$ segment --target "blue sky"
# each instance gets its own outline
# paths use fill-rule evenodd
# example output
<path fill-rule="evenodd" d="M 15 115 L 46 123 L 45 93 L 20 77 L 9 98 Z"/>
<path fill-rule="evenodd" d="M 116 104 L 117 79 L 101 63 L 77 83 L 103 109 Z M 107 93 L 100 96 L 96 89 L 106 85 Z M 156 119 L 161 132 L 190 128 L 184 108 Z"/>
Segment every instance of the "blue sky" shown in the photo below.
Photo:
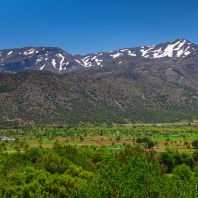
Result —
<path fill-rule="evenodd" d="M 0 0 L 0 49 L 28 46 L 58 46 L 73 54 L 85 54 L 91 52 L 107 51 L 120 48 L 137 46 L 147 44 L 153 44 L 165 41 L 173 40 L 177 38 L 186 38 L 198 44 L 198 0 Z"/>

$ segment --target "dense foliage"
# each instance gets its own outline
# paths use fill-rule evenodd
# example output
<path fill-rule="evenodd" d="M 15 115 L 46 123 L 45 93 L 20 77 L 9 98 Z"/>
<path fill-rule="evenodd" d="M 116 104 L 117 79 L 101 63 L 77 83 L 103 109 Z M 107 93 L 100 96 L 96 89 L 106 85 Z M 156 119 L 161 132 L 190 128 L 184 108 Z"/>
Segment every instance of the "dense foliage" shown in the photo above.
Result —
<path fill-rule="evenodd" d="M 52 149 L 36 148 L 26 149 L 22 152 L 9 153 L 1 152 L 0 157 L 0 197 L 22 197 L 27 198 L 32 197 L 36 197 L 40 198 L 45 197 L 116 197 L 154 197 L 152 198 L 161 197 L 185 197 L 191 198 L 198 196 L 197 188 L 198 182 L 198 153 L 195 149 L 193 153 L 186 154 L 177 152 L 169 151 L 160 154 L 152 150 L 146 151 L 138 147 L 134 147 L 127 145 L 122 150 L 111 152 L 107 152 L 104 148 L 86 147 L 79 148 L 71 146 L 67 146 L 59 143 L 55 143 Z"/>

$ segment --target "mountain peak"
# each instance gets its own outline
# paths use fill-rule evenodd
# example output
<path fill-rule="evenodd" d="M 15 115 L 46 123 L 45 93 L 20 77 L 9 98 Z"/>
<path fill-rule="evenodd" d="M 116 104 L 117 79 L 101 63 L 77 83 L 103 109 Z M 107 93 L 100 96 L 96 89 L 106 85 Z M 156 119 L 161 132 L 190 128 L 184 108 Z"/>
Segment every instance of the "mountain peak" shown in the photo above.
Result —
<path fill-rule="evenodd" d="M 158 44 L 159 45 L 147 46 L 143 47 L 140 51 L 142 52 L 142 56 L 146 58 L 183 58 L 191 54 L 195 49 L 193 46 L 195 45 L 186 39 L 176 39 L 176 40 L 169 42 Z"/>
<path fill-rule="evenodd" d="M 178 41 L 182 42 L 186 42 L 191 43 L 188 39 L 183 38 L 180 38 L 176 39 L 172 42 L 178 42 Z"/>
<path fill-rule="evenodd" d="M 185 44 L 190 45 L 194 45 L 192 42 L 184 38 L 178 38 L 180 39 L 176 39 L 170 42 L 168 42 L 168 43 L 180 45 L 187 45 Z"/>

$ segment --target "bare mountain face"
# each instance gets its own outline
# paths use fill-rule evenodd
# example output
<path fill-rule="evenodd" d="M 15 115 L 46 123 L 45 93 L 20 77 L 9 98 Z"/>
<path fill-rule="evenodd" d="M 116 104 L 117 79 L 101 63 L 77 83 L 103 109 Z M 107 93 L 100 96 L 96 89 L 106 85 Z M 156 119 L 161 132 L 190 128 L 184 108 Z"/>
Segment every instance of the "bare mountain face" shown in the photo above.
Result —
<path fill-rule="evenodd" d="M 184 39 L 179 39 L 174 41 L 156 45 L 122 49 L 112 52 L 107 52 L 91 54 L 84 56 L 69 54 L 58 48 L 28 48 L 5 50 L 0 51 L 0 110 L 1 124 L 10 123 L 17 123 L 59 124 L 63 124 L 85 122 L 96 123 L 113 122 L 117 123 L 136 122 L 172 122 L 182 120 L 190 120 L 198 118 L 198 46 Z"/>

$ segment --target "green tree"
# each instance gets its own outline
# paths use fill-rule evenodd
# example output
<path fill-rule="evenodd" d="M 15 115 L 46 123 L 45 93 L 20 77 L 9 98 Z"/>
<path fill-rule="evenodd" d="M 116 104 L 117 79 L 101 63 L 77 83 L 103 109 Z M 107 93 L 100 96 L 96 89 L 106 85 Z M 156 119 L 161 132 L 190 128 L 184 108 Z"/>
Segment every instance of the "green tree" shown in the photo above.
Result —
<path fill-rule="evenodd" d="M 185 181 L 189 181 L 190 180 L 192 176 L 192 172 L 189 166 L 188 166 L 184 164 L 176 166 L 173 170 L 173 175 L 178 178 Z"/>
<path fill-rule="evenodd" d="M 172 153 L 166 152 L 167 153 L 162 153 L 160 156 L 160 162 L 161 164 L 166 166 L 167 168 L 167 172 L 170 173 L 173 169 L 175 165 L 175 160 Z"/>

